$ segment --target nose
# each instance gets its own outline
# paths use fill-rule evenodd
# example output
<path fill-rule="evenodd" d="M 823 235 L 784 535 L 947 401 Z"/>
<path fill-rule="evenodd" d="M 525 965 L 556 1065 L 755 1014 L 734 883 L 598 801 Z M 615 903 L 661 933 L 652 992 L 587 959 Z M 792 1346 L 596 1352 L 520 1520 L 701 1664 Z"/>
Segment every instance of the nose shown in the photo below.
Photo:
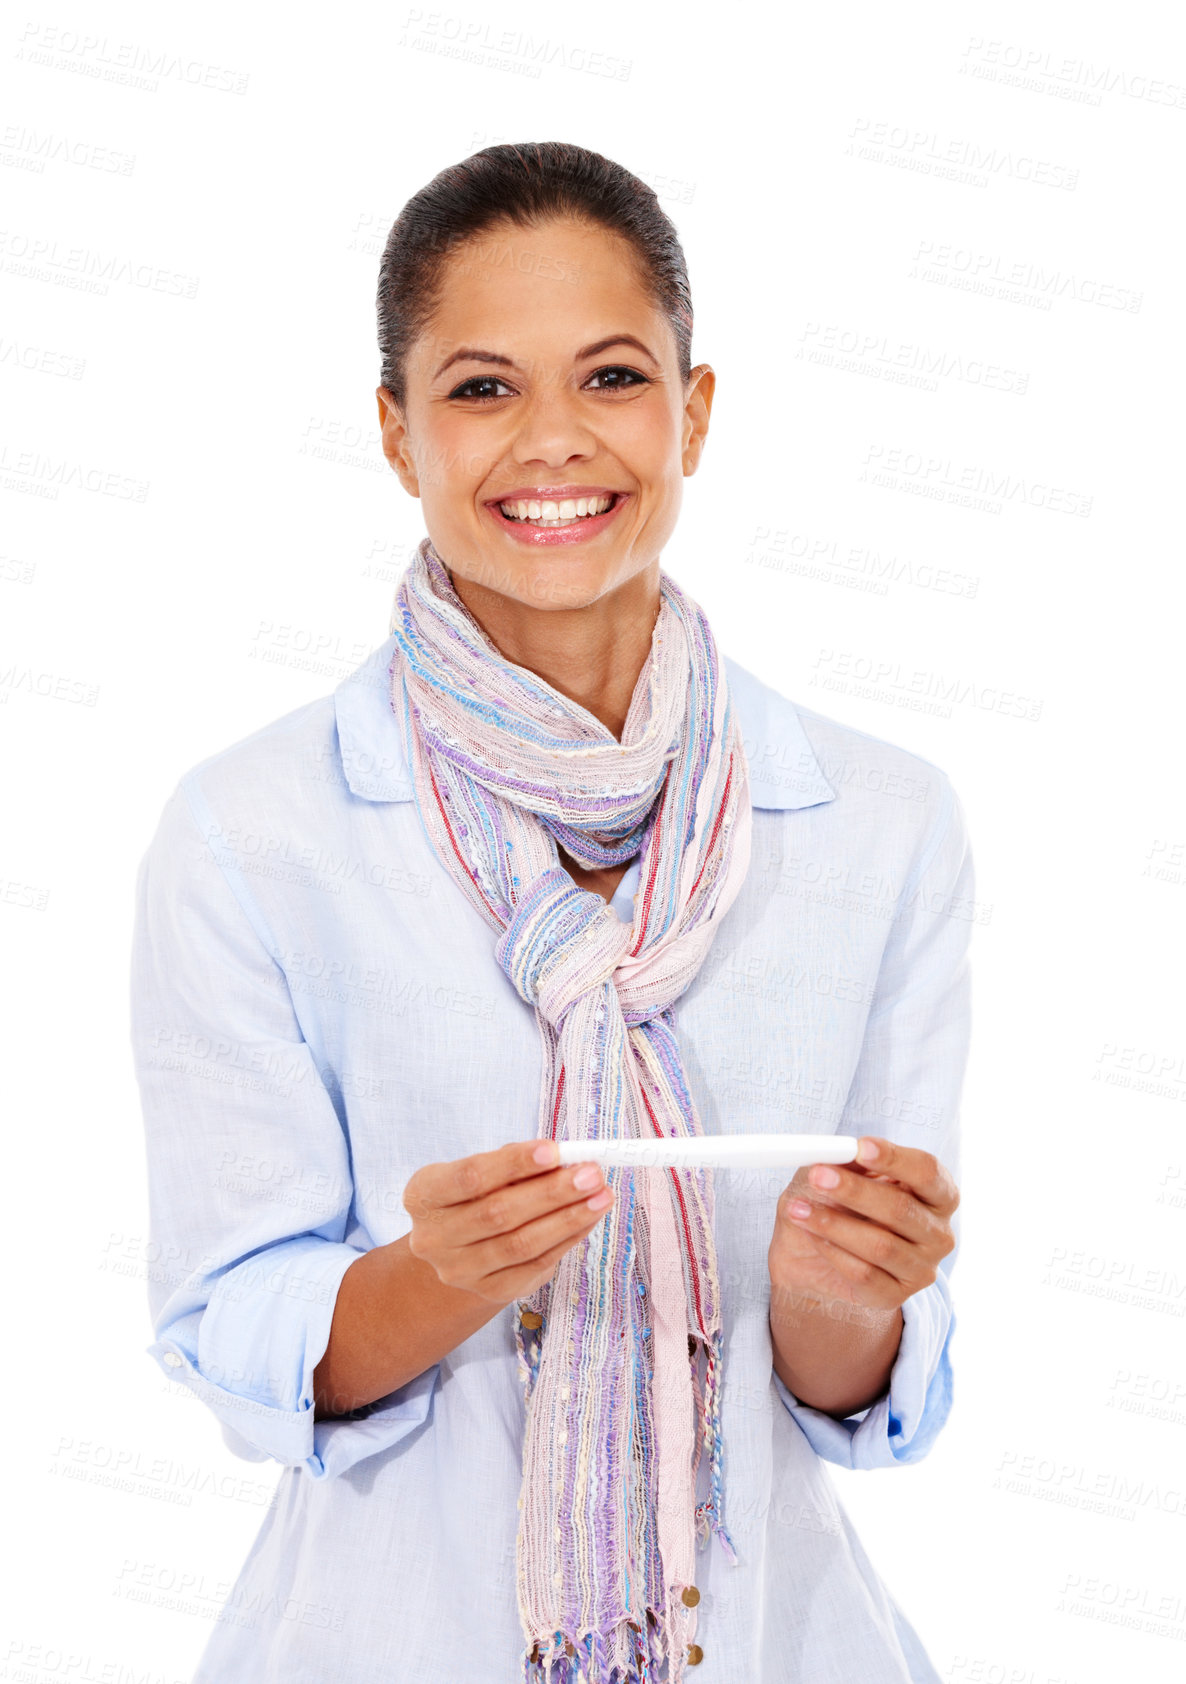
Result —
<path fill-rule="evenodd" d="M 519 463 L 538 462 L 555 469 L 571 460 L 591 458 L 597 451 L 597 442 L 580 395 L 559 382 L 541 382 L 515 410 L 517 425 L 511 455 Z"/>

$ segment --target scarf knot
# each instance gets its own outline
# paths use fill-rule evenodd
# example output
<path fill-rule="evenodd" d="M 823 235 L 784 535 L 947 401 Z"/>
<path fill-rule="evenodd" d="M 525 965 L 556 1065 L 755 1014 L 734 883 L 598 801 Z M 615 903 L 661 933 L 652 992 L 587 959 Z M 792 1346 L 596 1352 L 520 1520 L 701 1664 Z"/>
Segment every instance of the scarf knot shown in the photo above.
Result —
<path fill-rule="evenodd" d="M 630 942 L 630 932 L 599 894 L 580 888 L 564 868 L 558 865 L 537 878 L 520 901 L 495 948 L 496 957 L 521 998 L 536 1008 L 554 1028 L 560 1031 L 571 1008 L 583 998 L 601 990 L 612 977 Z"/>

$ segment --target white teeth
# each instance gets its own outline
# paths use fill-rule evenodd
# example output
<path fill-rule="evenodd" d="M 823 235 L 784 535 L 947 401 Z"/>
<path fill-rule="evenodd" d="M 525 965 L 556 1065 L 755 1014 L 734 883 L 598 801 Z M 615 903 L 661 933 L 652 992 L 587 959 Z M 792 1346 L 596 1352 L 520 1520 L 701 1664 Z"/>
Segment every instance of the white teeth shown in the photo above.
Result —
<path fill-rule="evenodd" d="M 604 495 L 560 500 L 517 500 L 510 502 L 501 502 L 498 506 L 505 517 L 512 520 L 529 521 L 534 524 L 554 526 L 608 511 L 614 498 Z"/>

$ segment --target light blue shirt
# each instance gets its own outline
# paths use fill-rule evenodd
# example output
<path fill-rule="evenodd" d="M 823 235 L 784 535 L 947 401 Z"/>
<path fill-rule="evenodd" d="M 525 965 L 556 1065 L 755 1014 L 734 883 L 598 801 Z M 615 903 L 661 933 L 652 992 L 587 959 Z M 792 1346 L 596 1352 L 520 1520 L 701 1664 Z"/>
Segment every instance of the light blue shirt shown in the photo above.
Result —
<path fill-rule="evenodd" d="M 209 1405 L 235 1455 L 283 1464 L 277 1494 L 212 1634 L 192 1684 L 514 1684 L 522 1665 L 514 1570 L 524 1412 L 509 1306 L 417 1379 L 346 1418 L 314 1421 L 312 1373 L 328 1342 L 337 1288 L 351 1262 L 411 1229 L 401 1193 L 415 1169 L 534 1136 L 542 1056 L 534 1016 L 495 961 L 493 936 L 437 860 L 423 830 L 387 689 L 391 638 L 339 686 L 201 763 L 179 781 L 140 867 L 132 972 L 132 1037 L 145 1121 L 154 1266 L 149 1288 L 155 1362 Z M 974 915 L 972 866 L 961 807 L 945 773 L 916 755 L 795 705 L 730 661 L 726 663 L 752 772 L 753 841 L 750 871 L 699 974 L 674 1007 L 687 1076 L 706 1132 L 869 1132 L 933 1153 L 959 1180 L 957 1120 L 969 1028 L 968 940 Z M 843 1421 L 800 1403 L 772 1372 L 767 1254 L 785 1171 L 716 1172 L 716 1224 L 724 1325 L 723 1512 L 740 1560 L 732 1566 L 715 1540 L 697 1557 L 702 1684 L 940 1684 L 922 1642 L 869 1563 L 823 1464 L 862 1469 L 901 1467 L 925 1456 L 952 1407 L 950 1253 L 933 1283 L 909 1298 L 887 1396 Z M 634 862 L 612 901 L 627 921 L 639 871 Z"/>

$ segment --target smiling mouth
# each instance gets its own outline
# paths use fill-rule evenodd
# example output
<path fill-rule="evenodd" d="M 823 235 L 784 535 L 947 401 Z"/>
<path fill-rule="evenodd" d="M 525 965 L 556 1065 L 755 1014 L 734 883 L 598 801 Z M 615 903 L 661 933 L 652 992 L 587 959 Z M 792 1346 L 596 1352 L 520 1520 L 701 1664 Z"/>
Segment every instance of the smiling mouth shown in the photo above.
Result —
<path fill-rule="evenodd" d="M 539 528 L 557 528 L 575 524 L 581 520 L 607 513 L 617 506 L 622 494 L 616 493 L 587 497 L 535 500 L 514 500 L 496 503 L 497 510 L 506 520 Z"/>

